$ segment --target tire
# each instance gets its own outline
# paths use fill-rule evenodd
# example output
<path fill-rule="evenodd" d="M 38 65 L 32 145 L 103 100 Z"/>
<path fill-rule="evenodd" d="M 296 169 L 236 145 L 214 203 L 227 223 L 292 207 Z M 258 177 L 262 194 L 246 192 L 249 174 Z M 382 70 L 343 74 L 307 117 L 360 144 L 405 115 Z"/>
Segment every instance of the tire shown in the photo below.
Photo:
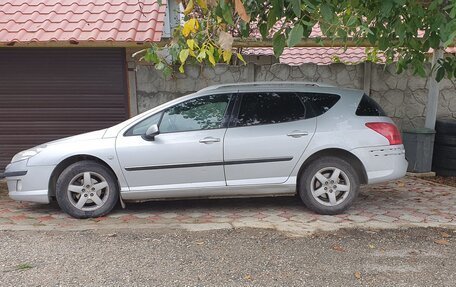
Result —
<path fill-rule="evenodd" d="M 435 128 L 437 132 L 438 133 L 442 133 L 447 134 L 456 135 L 456 120 L 450 119 L 440 119 L 436 121 L 436 125 Z"/>
<path fill-rule="evenodd" d="M 440 154 L 435 154 L 433 157 L 433 166 L 440 168 L 444 168 L 451 169 L 451 168 L 456 169 L 456 159 L 453 159 L 445 157 Z"/>
<path fill-rule="evenodd" d="M 299 184 L 299 194 L 304 204 L 311 210 L 320 214 L 329 215 L 340 214 L 349 208 L 357 197 L 359 192 L 359 184 L 360 180 L 358 175 L 354 168 L 345 160 L 337 157 L 324 157 L 310 163 L 301 174 Z M 339 184 L 331 178 L 336 170 L 340 170 L 340 174 L 337 178 Z M 325 192 L 318 196 L 319 192 Z M 335 183 L 330 183 L 332 179 Z M 324 175 L 324 179 L 320 177 Z M 337 186 L 334 190 L 333 186 Z M 343 189 L 343 191 L 338 189 Z"/>
<path fill-rule="evenodd" d="M 454 159 L 456 159 L 456 147 L 446 146 L 438 144 L 435 144 L 434 147 L 434 155 L 437 156 L 445 158 Z"/>
<path fill-rule="evenodd" d="M 456 133 L 452 135 L 451 134 L 437 133 L 435 136 L 435 143 L 439 145 L 451 146 L 456 148 Z"/>
<path fill-rule="evenodd" d="M 456 169 L 448 169 L 434 166 L 432 170 L 437 173 L 436 174 L 436 175 L 446 177 L 452 177 L 456 176 Z"/>
<path fill-rule="evenodd" d="M 118 201 L 119 197 L 119 189 L 114 174 L 107 168 L 93 161 L 80 161 L 68 166 L 60 175 L 57 180 L 56 187 L 56 195 L 57 201 L 61 209 L 72 217 L 79 218 L 93 218 L 103 216 L 107 214 L 114 208 Z"/>

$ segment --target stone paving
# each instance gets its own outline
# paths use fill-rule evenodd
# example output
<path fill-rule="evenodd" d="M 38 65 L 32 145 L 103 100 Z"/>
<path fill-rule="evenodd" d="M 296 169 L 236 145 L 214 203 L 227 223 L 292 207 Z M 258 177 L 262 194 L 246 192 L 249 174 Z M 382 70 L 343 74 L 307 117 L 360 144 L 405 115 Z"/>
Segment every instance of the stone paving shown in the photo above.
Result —
<path fill-rule="evenodd" d="M 320 230 L 336 230 L 342 228 L 402 228 L 414 226 L 425 227 L 429 226 L 438 227 L 456 228 L 456 188 L 451 187 L 415 178 L 407 177 L 398 181 L 382 184 L 362 187 L 360 195 L 353 207 L 343 214 L 334 216 L 318 215 L 306 209 L 297 197 L 197 200 L 138 203 L 128 203 L 126 209 L 117 208 L 108 216 L 95 219 L 78 220 L 70 217 L 61 211 L 57 204 L 45 205 L 12 201 L 5 195 L 4 184 L 0 184 L 0 211 L 0 230 L 77 230 L 131 228 L 163 228 L 172 229 L 181 228 L 194 231 L 203 230 L 249 227 L 258 228 L 270 228 L 296 235 L 304 235 Z"/>

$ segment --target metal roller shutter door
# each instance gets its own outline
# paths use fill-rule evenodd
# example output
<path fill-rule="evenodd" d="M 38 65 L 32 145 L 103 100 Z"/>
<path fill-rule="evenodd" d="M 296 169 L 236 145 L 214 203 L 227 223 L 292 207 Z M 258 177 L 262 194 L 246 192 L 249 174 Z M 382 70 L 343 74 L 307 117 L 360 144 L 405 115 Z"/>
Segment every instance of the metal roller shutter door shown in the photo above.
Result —
<path fill-rule="evenodd" d="M 126 78 L 125 54 L 123 49 L 100 48 L 98 49 L 72 48 L 1 48 L 0 53 L 0 170 L 4 169 L 16 152 L 46 142 L 60 138 L 104 128 L 111 126 L 128 118 L 128 100 Z"/>

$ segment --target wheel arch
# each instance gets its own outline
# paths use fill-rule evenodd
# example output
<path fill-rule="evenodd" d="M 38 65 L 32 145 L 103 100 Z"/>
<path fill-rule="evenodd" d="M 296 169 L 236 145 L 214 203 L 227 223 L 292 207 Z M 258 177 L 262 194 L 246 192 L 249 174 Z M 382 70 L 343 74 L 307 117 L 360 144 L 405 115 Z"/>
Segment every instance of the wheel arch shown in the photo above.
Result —
<path fill-rule="evenodd" d="M 338 148 L 329 148 L 321 150 L 316 152 L 306 159 L 300 168 L 298 172 L 297 183 L 297 189 L 300 185 L 301 175 L 306 167 L 319 158 L 326 156 L 332 156 L 345 159 L 351 164 L 357 173 L 359 177 L 361 184 L 367 184 L 368 180 L 366 169 L 360 159 L 352 153 L 346 150 Z"/>
<path fill-rule="evenodd" d="M 68 166 L 77 162 L 84 160 L 90 160 L 96 162 L 111 171 L 115 178 L 117 185 L 120 191 L 120 186 L 118 176 L 110 166 L 104 161 L 97 157 L 91 155 L 83 154 L 78 155 L 74 155 L 67 158 L 61 161 L 54 169 L 50 177 L 49 184 L 49 196 L 55 199 L 56 193 L 56 183 L 59 176 Z"/>

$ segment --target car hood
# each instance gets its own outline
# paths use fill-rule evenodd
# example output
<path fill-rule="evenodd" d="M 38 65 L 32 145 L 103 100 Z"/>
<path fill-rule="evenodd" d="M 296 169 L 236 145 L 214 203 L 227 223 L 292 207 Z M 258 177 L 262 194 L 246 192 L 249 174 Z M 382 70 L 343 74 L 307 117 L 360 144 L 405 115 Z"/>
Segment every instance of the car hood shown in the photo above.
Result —
<path fill-rule="evenodd" d="M 101 139 L 105 133 L 107 129 L 103 129 L 101 130 L 95 131 L 77 135 L 64 138 L 46 143 L 45 145 L 47 146 L 51 146 L 57 144 L 71 142 L 83 141 L 90 140 Z"/>

